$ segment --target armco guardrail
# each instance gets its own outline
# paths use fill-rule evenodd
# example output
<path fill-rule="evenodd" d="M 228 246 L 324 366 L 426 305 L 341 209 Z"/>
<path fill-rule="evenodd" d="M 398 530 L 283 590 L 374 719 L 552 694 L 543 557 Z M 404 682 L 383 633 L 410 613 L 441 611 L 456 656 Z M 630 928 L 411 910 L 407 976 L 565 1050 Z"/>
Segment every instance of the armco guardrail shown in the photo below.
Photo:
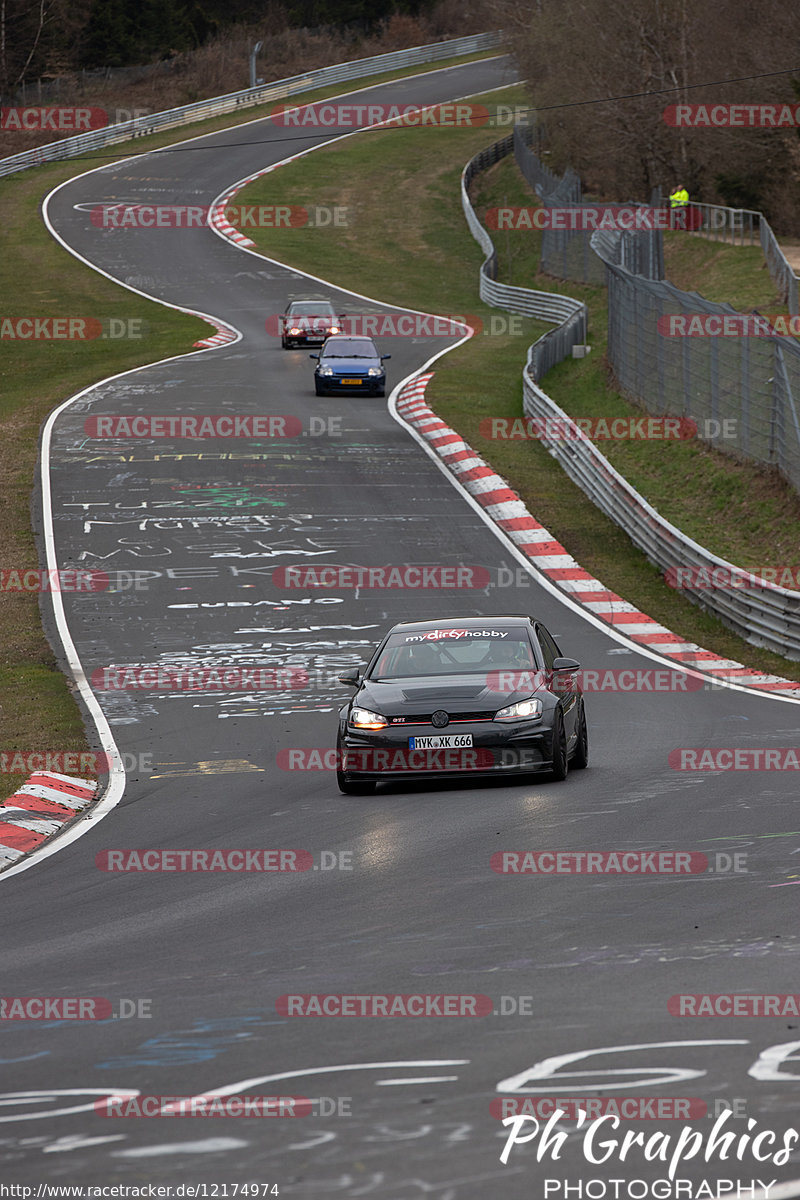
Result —
<path fill-rule="evenodd" d="M 531 347 L 532 362 L 536 378 L 541 379 L 546 371 L 571 353 L 573 346 L 585 343 L 587 332 L 587 310 L 585 304 L 572 297 L 499 283 L 496 279 L 496 253 L 492 240 L 475 213 L 469 198 L 468 189 L 474 177 L 513 151 L 515 137 L 511 134 L 475 155 L 463 169 L 461 182 L 462 206 L 470 231 L 487 256 L 480 269 L 479 294 L 485 303 L 530 317 L 559 324 L 559 328 L 548 332 Z"/>
<path fill-rule="evenodd" d="M 737 245 L 754 245 L 758 240 L 758 230 L 760 222 L 764 219 L 761 213 L 757 211 L 691 201 L 688 208 L 692 218 L 687 225 L 689 232 L 715 240 Z"/>
<path fill-rule="evenodd" d="M 778 287 L 781 298 L 786 304 L 791 314 L 796 315 L 800 314 L 799 279 L 783 253 L 772 229 L 766 219 L 762 217 L 759 229 L 761 245 L 771 277 Z"/>
<path fill-rule="evenodd" d="M 800 593 L 761 581 L 706 550 L 662 517 L 616 470 L 559 406 L 539 388 L 527 368 L 522 377 L 525 415 L 538 421 L 537 433 L 571 479 L 578 485 L 602 511 L 623 529 L 652 562 L 666 572 L 672 568 L 699 568 L 723 586 L 682 592 L 685 596 L 713 613 L 751 644 L 768 648 L 794 661 L 800 660 Z M 568 427 L 573 435 L 567 439 L 557 436 Z M 548 436 L 548 426 L 555 436 Z"/>
<path fill-rule="evenodd" d="M 69 159 L 87 151 L 191 123 L 203 118 L 220 115 L 287 97 L 330 84 L 354 80 L 369 75 L 495 48 L 503 42 L 503 31 L 492 31 L 330 66 L 258 87 L 237 92 L 124 122 L 56 142 L 0 160 L 0 177 L 47 162 Z"/>
<path fill-rule="evenodd" d="M 571 298 L 502 285 L 496 281 L 496 254 L 491 238 L 477 218 L 466 189 L 475 175 L 510 152 L 514 143 L 513 134 L 476 155 L 466 166 L 462 175 L 462 204 L 469 228 L 488 257 L 481 268 L 480 293 L 486 303 L 563 323 L 529 348 L 528 361 L 523 372 L 523 402 L 525 415 L 540 422 L 538 436 L 569 476 L 609 518 L 622 528 L 654 564 L 665 571 L 690 567 L 705 570 L 720 587 L 683 591 L 687 598 L 710 611 L 751 644 L 766 648 L 800 662 L 800 593 L 766 583 L 709 552 L 665 519 L 623 478 L 572 420 L 538 385 L 547 369 L 568 356 L 572 347 L 585 337 L 585 306 Z M 568 427 L 574 435 L 566 439 L 557 435 Z M 547 421 L 555 435 L 547 436 Z"/>

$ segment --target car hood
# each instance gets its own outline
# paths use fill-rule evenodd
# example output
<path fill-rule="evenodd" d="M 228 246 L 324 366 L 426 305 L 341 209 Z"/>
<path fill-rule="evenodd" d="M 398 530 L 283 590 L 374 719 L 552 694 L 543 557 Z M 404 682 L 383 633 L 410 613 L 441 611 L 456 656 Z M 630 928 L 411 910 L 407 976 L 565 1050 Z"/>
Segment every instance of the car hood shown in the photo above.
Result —
<path fill-rule="evenodd" d="M 389 716 L 431 712 L 440 707 L 452 714 L 482 710 L 496 710 L 531 696 L 545 687 L 534 671 L 530 672 L 534 687 L 525 686 L 515 691 L 498 691 L 496 682 L 487 683 L 486 672 L 470 675 L 418 677 L 391 682 L 364 681 L 354 699 L 357 704 Z"/>
<path fill-rule="evenodd" d="M 382 364 L 378 358 L 329 358 L 320 361 L 320 366 L 331 366 L 337 374 L 364 374 L 371 368 L 376 367 L 380 368 Z"/>

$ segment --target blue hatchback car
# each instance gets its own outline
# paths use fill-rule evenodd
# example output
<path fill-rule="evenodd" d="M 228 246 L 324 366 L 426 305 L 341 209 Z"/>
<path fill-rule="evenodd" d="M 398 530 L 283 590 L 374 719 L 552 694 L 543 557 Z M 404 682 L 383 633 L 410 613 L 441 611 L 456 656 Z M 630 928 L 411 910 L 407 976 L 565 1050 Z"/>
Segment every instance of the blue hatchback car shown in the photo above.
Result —
<path fill-rule="evenodd" d="M 325 342 L 319 354 L 310 354 L 310 358 L 318 361 L 315 370 L 315 389 L 318 396 L 334 393 L 352 392 L 380 396 L 385 396 L 386 374 L 382 363 L 392 355 L 379 355 L 374 343 L 370 338 L 359 336 L 331 336 Z"/>

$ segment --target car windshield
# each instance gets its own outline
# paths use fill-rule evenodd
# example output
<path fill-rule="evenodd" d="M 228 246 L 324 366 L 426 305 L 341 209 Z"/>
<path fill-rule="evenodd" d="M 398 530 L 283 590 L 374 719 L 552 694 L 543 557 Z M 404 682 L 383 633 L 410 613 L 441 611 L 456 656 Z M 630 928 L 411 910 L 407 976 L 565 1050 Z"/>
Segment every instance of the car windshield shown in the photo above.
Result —
<path fill-rule="evenodd" d="M 370 680 L 382 682 L 396 679 L 435 675 L 442 676 L 474 674 L 500 670 L 517 671 L 536 670 L 536 665 L 532 648 L 524 627 L 493 628 L 489 623 L 486 629 L 475 630 L 453 627 L 392 634 L 369 675 Z"/>
<path fill-rule="evenodd" d="M 322 301 L 316 302 L 311 301 L 307 302 L 293 302 L 287 311 L 291 315 L 335 316 L 334 310 L 328 302 Z"/>
<path fill-rule="evenodd" d="M 355 339 L 331 338 L 326 342 L 321 355 L 326 358 L 379 358 L 374 344 L 368 339 Z"/>

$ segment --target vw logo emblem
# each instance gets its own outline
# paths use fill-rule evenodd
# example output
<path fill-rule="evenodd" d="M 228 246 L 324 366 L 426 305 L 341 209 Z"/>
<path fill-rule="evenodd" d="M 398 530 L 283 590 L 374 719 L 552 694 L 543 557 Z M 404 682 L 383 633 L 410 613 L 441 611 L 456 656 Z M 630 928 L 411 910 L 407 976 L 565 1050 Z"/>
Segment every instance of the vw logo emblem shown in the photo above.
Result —
<path fill-rule="evenodd" d="M 443 710 L 437 710 L 432 714 L 431 721 L 432 725 L 438 728 L 446 727 L 449 723 L 449 716 L 447 712 Z"/>

